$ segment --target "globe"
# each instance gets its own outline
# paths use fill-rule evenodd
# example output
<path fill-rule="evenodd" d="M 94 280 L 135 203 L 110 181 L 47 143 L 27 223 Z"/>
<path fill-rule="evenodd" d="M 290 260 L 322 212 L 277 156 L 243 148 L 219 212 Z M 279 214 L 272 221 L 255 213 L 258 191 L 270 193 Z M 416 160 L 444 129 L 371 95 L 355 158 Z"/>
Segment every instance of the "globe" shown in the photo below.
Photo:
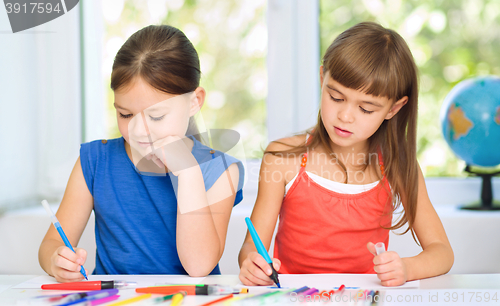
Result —
<path fill-rule="evenodd" d="M 500 78 L 496 76 L 485 76 L 465 80 L 456 85 L 449 93 L 444 100 L 441 110 L 440 118 L 443 136 L 453 152 L 468 165 L 487 167 L 493 167 L 500 164 Z"/>

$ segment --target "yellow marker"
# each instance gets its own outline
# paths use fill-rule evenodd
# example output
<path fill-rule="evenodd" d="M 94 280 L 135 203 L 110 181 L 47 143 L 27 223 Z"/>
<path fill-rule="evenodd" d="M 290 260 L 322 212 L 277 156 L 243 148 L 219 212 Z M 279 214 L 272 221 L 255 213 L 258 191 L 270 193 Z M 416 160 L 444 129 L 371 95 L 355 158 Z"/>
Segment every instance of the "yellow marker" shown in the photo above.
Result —
<path fill-rule="evenodd" d="M 131 298 L 113 303 L 108 305 L 109 306 L 119 306 L 137 302 L 151 297 L 153 295 L 149 293 L 141 295 Z"/>
<path fill-rule="evenodd" d="M 233 295 L 233 297 L 228 300 L 224 301 L 223 305 L 229 305 L 233 304 L 233 302 L 247 298 L 248 298 L 248 295 L 245 294 L 243 295 L 240 294 L 239 296 L 235 295 Z"/>
<path fill-rule="evenodd" d="M 182 304 L 183 298 L 184 298 L 184 294 L 180 293 L 177 294 L 176 293 L 172 299 L 170 306 L 176 306 Z"/>

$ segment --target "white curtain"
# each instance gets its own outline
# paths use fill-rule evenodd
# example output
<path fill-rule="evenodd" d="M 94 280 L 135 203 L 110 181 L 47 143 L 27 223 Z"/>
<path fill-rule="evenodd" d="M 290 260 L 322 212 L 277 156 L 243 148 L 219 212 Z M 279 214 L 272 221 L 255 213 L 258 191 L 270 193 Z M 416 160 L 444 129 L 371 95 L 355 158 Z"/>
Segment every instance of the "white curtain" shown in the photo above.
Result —
<path fill-rule="evenodd" d="M 51 202 L 57 202 L 61 199 L 72 168 L 79 155 L 79 145 L 91 137 L 104 137 L 104 101 L 102 93 L 101 69 L 98 63 L 101 56 L 100 38 L 98 32 L 103 30 L 91 22 L 87 34 L 93 36 L 85 39 L 88 44 L 81 48 L 80 5 L 56 19 L 37 27 L 16 33 L 12 33 L 7 14 L 0 14 L 0 208 L 0 212 L 10 209 L 38 204 L 41 199 L 46 198 Z M 81 69 L 82 59 L 90 65 L 83 75 Z M 95 81 L 86 84 L 88 78 Z M 81 99 L 85 96 L 86 103 Z"/>

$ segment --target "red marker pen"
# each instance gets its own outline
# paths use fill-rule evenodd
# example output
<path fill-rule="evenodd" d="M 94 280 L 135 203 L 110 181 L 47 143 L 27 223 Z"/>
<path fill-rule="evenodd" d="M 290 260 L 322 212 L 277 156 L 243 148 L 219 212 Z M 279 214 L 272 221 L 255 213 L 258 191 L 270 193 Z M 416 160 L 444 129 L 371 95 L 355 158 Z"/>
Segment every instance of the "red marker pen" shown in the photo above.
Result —
<path fill-rule="evenodd" d="M 66 283 L 48 284 L 42 285 L 40 289 L 47 290 L 92 290 L 113 289 L 126 289 L 129 287 L 136 287 L 137 283 L 133 282 L 129 282 L 117 280 L 113 281 L 95 281 L 73 282 Z"/>

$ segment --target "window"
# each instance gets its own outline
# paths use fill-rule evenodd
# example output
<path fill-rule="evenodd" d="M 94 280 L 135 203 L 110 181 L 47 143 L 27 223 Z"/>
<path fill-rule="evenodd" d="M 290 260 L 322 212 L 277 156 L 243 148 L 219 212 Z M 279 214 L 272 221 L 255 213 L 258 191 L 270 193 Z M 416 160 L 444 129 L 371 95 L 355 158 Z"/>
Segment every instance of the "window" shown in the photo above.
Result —
<path fill-rule="evenodd" d="M 0 43 L 1 47 L 0 66 L 0 106 L 2 110 L 0 114 L 0 167 L 2 174 L 0 181 L 0 214 L 7 210 L 30 206 L 40 206 L 40 200 L 44 198 L 51 202 L 61 198 L 73 166 L 78 157 L 78 149 L 81 142 L 80 99 L 80 62 L 78 10 L 73 9 L 62 16 L 35 28 L 17 33 L 12 33 L 6 11 L 0 12 Z"/>

